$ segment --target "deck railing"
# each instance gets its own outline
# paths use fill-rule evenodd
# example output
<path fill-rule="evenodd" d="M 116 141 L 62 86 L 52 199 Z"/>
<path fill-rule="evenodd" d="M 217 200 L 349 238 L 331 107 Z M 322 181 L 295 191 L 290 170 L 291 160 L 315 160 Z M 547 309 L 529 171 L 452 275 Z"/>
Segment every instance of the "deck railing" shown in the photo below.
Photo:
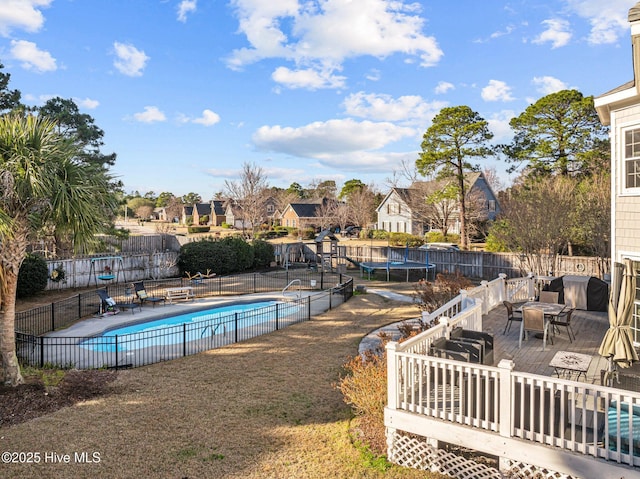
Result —
<path fill-rule="evenodd" d="M 450 437 L 438 437 L 433 424 L 421 430 L 419 417 L 470 427 L 507 441 L 522 441 L 537 445 L 552 446 L 567 453 L 583 455 L 627 465 L 640 466 L 640 393 L 569 380 L 514 371 L 514 361 L 502 360 L 497 367 L 428 356 L 429 349 L 435 339 L 448 335 L 455 326 L 481 331 L 483 303 L 477 296 L 482 296 L 493 306 L 501 302 L 500 281 L 506 298 L 525 300 L 532 295 L 533 277 L 527 277 L 519 281 L 502 278 L 483 285 L 477 290 L 459 296 L 432 314 L 440 319 L 440 324 L 402 343 L 387 343 L 388 406 L 384 416 L 388 431 L 399 430 L 446 442 Z M 494 453 L 495 441 L 477 434 L 469 434 L 471 442 L 463 445 L 487 453 Z M 503 449 L 505 458 L 527 462 L 526 446 Z M 401 416 L 404 412 L 415 415 L 413 420 Z M 390 448 L 388 457 L 395 457 Z M 558 467 L 565 467 L 560 460 Z"/>

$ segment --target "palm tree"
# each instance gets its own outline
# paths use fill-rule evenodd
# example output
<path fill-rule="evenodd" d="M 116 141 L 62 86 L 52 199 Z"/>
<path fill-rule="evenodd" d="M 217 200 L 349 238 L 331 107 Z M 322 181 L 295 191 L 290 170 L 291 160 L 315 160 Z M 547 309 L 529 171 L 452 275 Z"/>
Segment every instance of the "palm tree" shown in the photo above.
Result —
<path fill-rule="evenodd" d="M 71 140 L 56 132 L 55 122 L 45 117 L 12 113 L 0 117 L 0 359 L 4 375 L 4 383 L 15 386 L 23 382 L 15 350 L 15 308 L 18 272 L 24 258 L 29 240 L 44 227 L 54 227 L 58 234 L 68 235 L 77 250 L 91 243 L 95 233 L 101 231 L 108 223 L 108 217 L 116 208 L 115 199 L 109 188 L 110 176 L 98 168 L 80 160 L 80 151 Z"/>

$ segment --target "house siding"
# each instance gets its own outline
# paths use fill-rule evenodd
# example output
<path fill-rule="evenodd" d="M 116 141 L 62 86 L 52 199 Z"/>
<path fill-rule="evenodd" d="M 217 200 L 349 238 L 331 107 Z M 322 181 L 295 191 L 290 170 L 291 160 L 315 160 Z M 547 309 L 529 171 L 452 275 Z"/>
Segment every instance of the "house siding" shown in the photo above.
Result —
<path fill-rule="evenodd" d="M 625 257 L 631 257 L 640 258 L 640 222 L 638 216 L 640 209 L 640 194 L 626 191 L 624 187 L 624 130 L 631 128 L 640 128 L 640 104 L 615 110 L 611 115 L 612 171 L 612 222 L 613 234 L 612 241 L 613 245 L 612 258 L 616 261 L 620 261 Z"/>
<path fill-rule="evenodd" d="M 390 232 L 405 232 L 417 235 L 423 235 L 422 224 L 414 220 L 411 216 L 411 212 L 409 207 L 406 203 L 394 189 L 378 208 L 378 217 L 377 228 L 383 230 Z"/>

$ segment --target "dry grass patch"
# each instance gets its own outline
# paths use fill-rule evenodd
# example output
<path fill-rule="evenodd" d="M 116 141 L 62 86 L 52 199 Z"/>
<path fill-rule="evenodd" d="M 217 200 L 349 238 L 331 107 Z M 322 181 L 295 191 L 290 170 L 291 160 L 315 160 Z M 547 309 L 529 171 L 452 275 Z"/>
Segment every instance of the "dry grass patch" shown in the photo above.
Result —
<path fill-rule="evenodd" d="M 367 333 L 384 324 L 416 316 L 416 306 L 390 301 L 373 294 L 355 296 L 349 302 L 311 321 L 231 346 L 190 357 L 118 373 L 112 393 L 98 401 L 85 402 L 22 424 L 0 428 L 0 441 L 3 451 L 52 451 L 73 456 L 74 452 L 99 452 L 101 462 L 94 464 L 62 464 L 2 465 L 2 476 L 7 478 L 44 477 L 69 478 L 142 478 L 417 478 L 440 477 L 429 473 L 394 467 L 386 470 L 365 464 L 361 451 L 351 443 L 351 412 L 334 386 L 347 358 L 356 354 L 359 341 Z"/>

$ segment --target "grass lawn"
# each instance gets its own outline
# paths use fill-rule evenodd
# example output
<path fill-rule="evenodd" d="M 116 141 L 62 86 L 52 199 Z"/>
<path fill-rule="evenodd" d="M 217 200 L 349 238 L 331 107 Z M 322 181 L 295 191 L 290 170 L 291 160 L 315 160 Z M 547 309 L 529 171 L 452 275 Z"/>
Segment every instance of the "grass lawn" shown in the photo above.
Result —
<path fill-rule="evenodd" d="M 178 360 L 120 372 L 110 385 L 108 394 L 17 425 L 0 428 L 1 451 L 40 452 L 40 464 L 0 464 L 0 476 L 4 478 L 148 478 L 427 478 L 444 477 L 422 471 L 392 467 L 387 470 L 372 464 L 351 441 L 351 412 L 334 386 L 348 357 L 357 354 L 358 343 L 365 334 L 382 325 L 417 315 L 417 307 L 391 301 L 374 294 L 357 295 L 347 303 L 308 322 L 231 346 Z M 100 460 L 96 463 L 77 463 L 73 454 L 84 452 Z M 53 463 L 52 453 L 70 455 L 70 463 Z M 388 287 L 387 282 L 376 286 Z"/>

